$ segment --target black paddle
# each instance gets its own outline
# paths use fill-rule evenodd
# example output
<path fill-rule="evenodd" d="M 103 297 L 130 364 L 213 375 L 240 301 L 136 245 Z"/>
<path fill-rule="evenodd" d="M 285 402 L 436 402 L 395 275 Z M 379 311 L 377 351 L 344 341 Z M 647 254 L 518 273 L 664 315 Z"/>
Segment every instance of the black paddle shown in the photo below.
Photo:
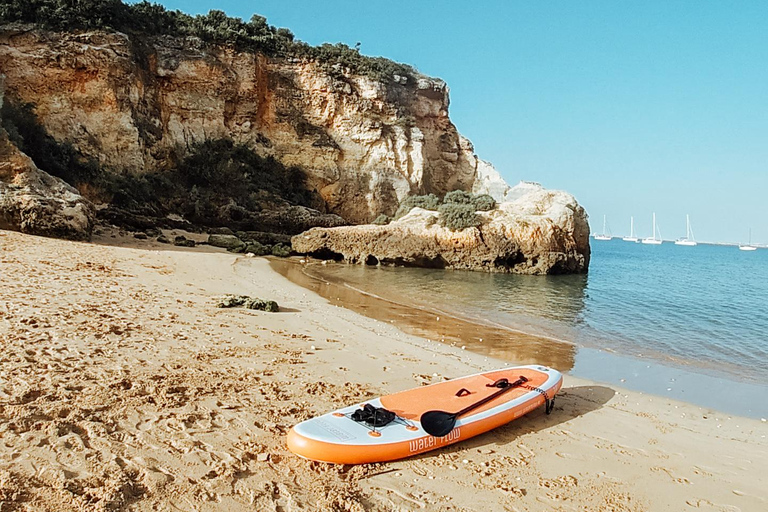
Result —
<path fill-rule="evenodd" d="M 422 428 L 429 434 L 435 437 L 441 437 L 446 435 L 452 431 L 458 418 L 464 414 L 489 402 L 509 390 L 519 386 L 528 381 L 527 377 L 521 376 L 518 380 L 510 384 L 506 379 L 502 379 L 493 385 L 497 387 L 501 387 L 502 389 L 475 403 L 455 413 L 451 413 L 443 411 L 430 411 L 426 412 L 421 416 L 420 420 Z"/>

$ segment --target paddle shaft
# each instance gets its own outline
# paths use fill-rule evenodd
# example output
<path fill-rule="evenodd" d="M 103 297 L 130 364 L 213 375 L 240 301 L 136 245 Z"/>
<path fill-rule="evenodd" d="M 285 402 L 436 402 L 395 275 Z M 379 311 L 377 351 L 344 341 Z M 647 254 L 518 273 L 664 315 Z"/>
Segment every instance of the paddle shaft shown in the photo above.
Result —
<path fill-rule="evenodd" d="M 487 403 L 506 392 L 513 388 L 517 387 L 529 380 L 524 377 L 522 377 L 514 382 L 509 384 L 505 387 L 483 399 L 471 405 L 452 415 L 456 418 L 462 415 Z"/>

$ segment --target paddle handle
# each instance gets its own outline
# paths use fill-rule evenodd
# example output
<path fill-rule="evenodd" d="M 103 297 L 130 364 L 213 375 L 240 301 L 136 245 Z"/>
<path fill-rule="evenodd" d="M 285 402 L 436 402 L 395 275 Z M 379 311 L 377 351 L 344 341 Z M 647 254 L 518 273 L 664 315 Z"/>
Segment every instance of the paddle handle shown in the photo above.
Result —
<path fill-rule="evenodd" d="M 460 416 L 491 401 L 501 395 L 513 388 L 517 387 L 524 383 L 528 381 L 528 379 L 522 376 L 518 380 L 514 382 L 509 384 L 505 387 L 483 399 L 473 404 L 468 406 L 460 411 L 454 414 L 454 417 L 458 418 Z"/>

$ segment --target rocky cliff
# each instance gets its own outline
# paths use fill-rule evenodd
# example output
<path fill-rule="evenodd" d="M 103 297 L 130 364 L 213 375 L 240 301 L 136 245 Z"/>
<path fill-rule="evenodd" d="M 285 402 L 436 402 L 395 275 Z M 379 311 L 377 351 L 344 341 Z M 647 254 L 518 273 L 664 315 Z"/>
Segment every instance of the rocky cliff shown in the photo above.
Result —
<path fill-rule="evenodd" d="M 73 188 L 60 179 L 52 176 L 37 168 L 33 161 L 16 147 L 9 139 L 7 132 L 0 125 L 0 229 L 9 229 L 33 234 L 80 240 L 87 240 L 90 236 L 94 221 L 94 211 L 92 205 Z M 0 74 L 0 108 L 3 103 L 3 78 Z"/>
<path fill-rule="evenodd" d="M 18 104 L 29 104 L 47 133 L 110 172 L 137 174 L 157 172 L 172 167 L 196 142 L 228 137 L 288 166 L 297 166 L 307 174 L 307 184 L 324 200 L 322 207 L 352 223 L 368 222 L 380 214 L 392 215 L 401 199 L 416 192 L 442 194 L 455 189 L 490 193 L 501 201 L 509 188 L 492 166 L 476 157 L 471 143 L 459 134 L 448 115 L 449 89 L 443 81 L 418 75 L 390 77 L 385 81 L 354 73 L 341 65 L 329 68 L 310 59 L 274 57 L 208 44 L 193 37 L 156 36 L 141 38 L 111 31 L 51 32 L 28 25 L 13 24 L 0 27 L 0 69 L 6 76 L 6 94 Z"/>
<path fill-rule="evenodd" d="M 586 213 L 571 194 L 560 191 L 549 191 L 537 184 L 523 182 L 508 192 L 514 200 L 502 203 L 495 210 L 477 213 L 481 220 L 479 226 L 453 231 L 440 225 L 438 212 L 415 208 L 401 219 L 384 226 L 350 226 L 331 228 L 314 228 L 291 239 L 295 251 L 320 258 L 372 265 L 393 265 L 475 270 L 538 275 L 587 272 L 590 257 L 589 230 Z"/>

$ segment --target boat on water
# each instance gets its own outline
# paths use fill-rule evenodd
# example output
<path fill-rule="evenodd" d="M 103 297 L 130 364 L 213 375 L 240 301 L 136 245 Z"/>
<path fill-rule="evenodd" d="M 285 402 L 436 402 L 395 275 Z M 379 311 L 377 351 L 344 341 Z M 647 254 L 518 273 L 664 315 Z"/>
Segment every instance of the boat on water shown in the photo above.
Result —
<path fill-rule="evenodd" d="M 751 229 L 750 227 L 749 234 L 749 240 L 748 244 L 744 245 L 739 245 L 739 250 L 746 251 L 753 251 L 758 250 L 756 246 L 752 245 L 751 240 Z"/>
<path fill-rule="evenodd" d="M 630 234 L 629 236 L 625 236 L 622 240 L 630 242 L 638 242 L 639 240 L 634 231 L 634 218 L 635 217 L 631 216 L 631 225 Z"/>
<path fill-rule="evenodd" d="M 686 237 L 677 239 L 675 242 L 675 245 L 688 246 L 694 246 L 698 245 L 694 238 L 694 237 L 690 223 L 689 215 L 687 213 L 686 218 Z"/>
<path fill-rule="evenodd" d="M 662 244 L 662 239 L 660 233 L 656 225 L 656 216 L 654 211 L 653 216 L 653 234 L 651 237 L 643 238 L 642 241 L 643 244 L 658 245 Z M 658 239 L 656 236 L 658 231 L 658 235 L 659 233 Z"/>
<path fill-rule="evenodd" d="M 607 219 L 605 214 L 604 216 L 603 229 L 602 234 L 594 234 L 594 239 L 597 240 L 607 241 L 612 239 L 612 235 L 610 234 L 610 230 L 607 230 Z"/>

